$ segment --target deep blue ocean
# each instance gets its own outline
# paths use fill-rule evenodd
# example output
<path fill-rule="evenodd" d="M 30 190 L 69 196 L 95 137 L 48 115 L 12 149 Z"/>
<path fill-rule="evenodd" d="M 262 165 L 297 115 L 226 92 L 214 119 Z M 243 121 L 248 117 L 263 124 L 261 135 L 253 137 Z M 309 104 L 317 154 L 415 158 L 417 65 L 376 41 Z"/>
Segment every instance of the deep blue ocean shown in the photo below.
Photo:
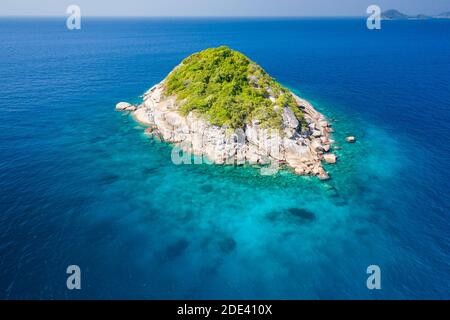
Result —
<path fill-rule="evenodd" d="M 78 299 L 83 298 L 166 298 L 383 299 L 450 298 L 450 20 L 416 21 L 383 21 L 381 31 L 367 30 L 365 19 L 82 19 L 82 30 L 66 30 L 65 18 L 1 18 L 0 29 L 0 298 Z M 311 102 L 329 118 L 335 130 L 338 164 L 328 166 L 332 179 L 323 183 L 315 178 L 299 177 L 284 169 L 274 176 L 261 176 L 258 168 L 202 165 L 175 165 L 170 161 L 171 147 L 144 136 L 144 129 L 129 116 L 113 110 L 118 101 L 140 102 L 139 96 L 166 76 L 183 58 L 196 51 L 223 44 L 247 54 L 277 80 Z M 66 289 L 67 265 L 80 265 L 82 290 Z M 367 266 L 378 265 L 381 269 L 381 290 L 367 290 Z M 351 145 L 344 140 L 347 135 L 357 136 L 357 143 Z"/>

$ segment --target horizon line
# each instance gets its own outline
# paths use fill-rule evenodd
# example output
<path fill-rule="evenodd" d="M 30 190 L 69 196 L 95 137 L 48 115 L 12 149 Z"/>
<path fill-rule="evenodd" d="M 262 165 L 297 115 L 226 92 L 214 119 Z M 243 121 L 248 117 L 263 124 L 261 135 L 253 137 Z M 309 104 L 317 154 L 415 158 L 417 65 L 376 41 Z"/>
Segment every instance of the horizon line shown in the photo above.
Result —
<path fill-rule="evenodd" d="M 171 16 L 161 15 L 122 15 L 124 16 L 116 15 L 82 15 L 83 17 L 92 18 L 266 18 L 305 18 L 364 18 L 368 16 L 362 15 L 297 15 L 290 15 L 268 16 L 237 15 L 233 16 L 219 15 L 175 15 Z M 0 13 L 0 18 L 67 18 L 68 15 L 1 15 Z"/>

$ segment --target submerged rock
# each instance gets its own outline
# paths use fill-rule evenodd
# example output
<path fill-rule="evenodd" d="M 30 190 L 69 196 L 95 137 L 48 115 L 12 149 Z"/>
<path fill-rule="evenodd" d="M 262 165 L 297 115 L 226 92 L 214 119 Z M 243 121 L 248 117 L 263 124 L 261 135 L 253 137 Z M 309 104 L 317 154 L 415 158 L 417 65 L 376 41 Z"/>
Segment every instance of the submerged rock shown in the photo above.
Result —
<path fill-rule="evenodd" d="M 316 216 L 313 212 L 308 210 L 304 208 L 290 208 L 286 209 L 280 210 L 275 210 L 267 213 L 266 217 L 270 222 L 275 223 L 282 222 L 287 223 L 291 223 L 293 222 L 301 224 L 310 223 L 316 220 Z"/>
<path fill-rule="evenodd" d="M 315 220 L 316 217 L 314 213 L 310 211 L 303 208 L 290 208 L 292 209 L 288 209 L 287 212 L 296 217 L 306 221 L 311 221 Z"/>
<path fill-rule="evenodd" d="M 229 253 L 235 250 L 237 244 L 235 240 L 232 238 L 227 238 L 229 237 L 222 239 L 218 244 L 221 251 L 221 252 L 225 253 Z"/>
<path fill-rule="evenodd" d="M 202 192 L 207 193 L 211 193 L 214 189 L 215 188 L 211 185 L 207 184 L 205 185 L 201 185 L 200 188 Z"/>
<path fill-rule="evenodd" d="M 166 258 L 169 259 L 173 259 L 177 257 L 183 253 L 187 248 L 189 246 L 189 242 L 185 239 L 181 239 L 173 243 L 166 248 Z"/>

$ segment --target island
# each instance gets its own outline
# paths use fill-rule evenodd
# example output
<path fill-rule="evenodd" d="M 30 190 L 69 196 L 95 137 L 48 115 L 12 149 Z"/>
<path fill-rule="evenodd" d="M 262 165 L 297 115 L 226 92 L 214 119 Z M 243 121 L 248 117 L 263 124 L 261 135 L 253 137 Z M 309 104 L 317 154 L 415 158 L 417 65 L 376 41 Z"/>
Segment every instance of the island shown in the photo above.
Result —
<path fill-rule="evenodd" d="M 445 12 L 440 14 L 439 14 L 433 17 L 436 19 L 450 19 L 450 12 Z"/>
<path fill-rule="evenodd" d="M 450 17 L 450 12 L 447 12 L 432 16 L 424 15 L 426 14 L 408 15 L 403 13 L 397 10 L 393 9 L 385 11 L 381 14 L 381 19 L 386 20 L 417 20 L 438 19 L 449 19 Z"/>
<path fill-rule="evenodd" d="M 225 46 L 221 46 L 195 53 L 186 58 L 168 74 L 166 78 L 151 88 L 144 94 L 142 103 L 136 106 L 122 102 L 116 105 L 116 109 L 131 112 L 136 120 L 147 127 L 145 133 L 170 143 L 183 151 L 207 159 L 216 164 L 225 164 L 239 165 L 246 164 L 268 166 L 275 164 L 292 168 L 296 174 L 315 176 L 321 179 L 329 179 L 321 161 L 332 164 L 336 162 L 336 155 L 329 153 L 333 140 L 329 137 L 333 130 L 324 115 L 315 110 L 309 102 L 299 97 L 277 82 L 258 65 L 243 54 Z"/>

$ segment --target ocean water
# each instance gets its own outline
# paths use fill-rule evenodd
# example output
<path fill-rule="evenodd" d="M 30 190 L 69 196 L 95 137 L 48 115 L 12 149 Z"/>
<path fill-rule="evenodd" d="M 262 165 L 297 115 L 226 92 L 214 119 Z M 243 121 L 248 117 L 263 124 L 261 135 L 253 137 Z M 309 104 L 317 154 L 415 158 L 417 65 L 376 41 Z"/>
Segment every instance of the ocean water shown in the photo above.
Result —
<path fill-rule="evenodd" d="M 0 297 L 8 299 L 25 298 L 53 299 L 164 298 L 385 299 L 450 298 L 450 146 L 450 21 L 384 21 L 380 31 L 366 30 L 364 19 L 83 19 L 81 31 L 67 31 L 64 18 L 46 19 L 1 18 L 0 23 L 0 191 Z M 113 111 L 117 101 L 140 102 L 139 96 L 160 80 L 183 58 L 196 51 L 225 44 L 246 54 L 276 79 L 310 101 L 330 119 L 335 130 L 338 164 L 328 166 L 332 179 L 325 182 L 296 176 L 284 169 L 274 176 L 261 176 L 258 168 L 202 165 L 173 165 L 170 146 L 144 136 L 142 127 L 128 115 Z M 82 290 L 66 289 L 67 265 L 80 265 Z M 381 269 L 381 290 L 367 290 L 367 266 L 378 265 Z M 354 145 L 345 142 L 346 135 L 355 135 L 358 140 Z"/>

